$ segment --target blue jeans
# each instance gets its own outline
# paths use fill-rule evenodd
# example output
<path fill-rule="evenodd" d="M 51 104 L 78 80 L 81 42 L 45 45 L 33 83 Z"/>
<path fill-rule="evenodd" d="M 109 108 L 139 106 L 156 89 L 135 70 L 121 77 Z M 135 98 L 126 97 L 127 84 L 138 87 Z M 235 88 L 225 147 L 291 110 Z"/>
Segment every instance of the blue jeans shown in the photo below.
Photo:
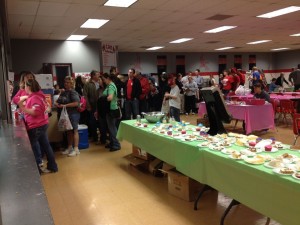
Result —
<path fill-rule="evenodd" d="M 116 121 L 117 119 L 110 116 L 110 114 L 107 114 L 106 117 L 107 124 L 109 133 L 110 143 L 110 147 L 114 149 L 122 148 L 121 147 L 121 146 L 117 138 L 116 139 L 117 132 Z"/>
<path fill-rule="evenodd" d="M 170 108 L 170 116 L 173 117 L 174 117 L 175 121 L 180 122 L 180 109 L 176 108 L 172 106 Z"/>
<path fill-rule="evenodd" d="M 139 113 L 139 101 L 138 99 L 135 99 L 131 100 L 126 100 L 125 103 L 125 119 L 130 120 L 131 118 L 131 114 L 133 118 L 133 119 L 137 119 L 136 118 Z"/>
<path fill-rule="evenodd" d="M 47 158 L 47 169 L 57 173 L 58 169 L 57 164 L 56 164 L 53 151 L 49 143 L 47 132 L 48 124 L 46 124 L 46 125 L 28 130 L 28 134 L 32 148 L 37 164 L 39 164 L 42 162 L 41 155 L 41 150 L 42 148 L 45 153 Z"/>

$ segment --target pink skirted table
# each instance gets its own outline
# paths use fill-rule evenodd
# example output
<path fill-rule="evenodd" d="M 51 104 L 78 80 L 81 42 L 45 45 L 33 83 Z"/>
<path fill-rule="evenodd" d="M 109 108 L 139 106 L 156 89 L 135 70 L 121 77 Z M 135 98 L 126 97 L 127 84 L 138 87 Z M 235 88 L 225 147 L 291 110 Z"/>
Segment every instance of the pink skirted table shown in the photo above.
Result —
<path fill-rule="evenodd" d="M 246 134 L 249 134 L 253 132 L 253 131 L 257 131 L 265 129 L 275 129 L 274 117 L 274 113 L 272 104 L 268 103 L 264 104 L 266 105 L 243 105 L 227 104 L 227 107 L 229 112 L 232 116 L 234 119 L 243 120 L 245 121 L 245 126 Z M 198 114 L 201 118 L 205 113 L 206 115 L 206 106 L 204 102 L 201 102 L 199 106 L 198 113 Z"/>

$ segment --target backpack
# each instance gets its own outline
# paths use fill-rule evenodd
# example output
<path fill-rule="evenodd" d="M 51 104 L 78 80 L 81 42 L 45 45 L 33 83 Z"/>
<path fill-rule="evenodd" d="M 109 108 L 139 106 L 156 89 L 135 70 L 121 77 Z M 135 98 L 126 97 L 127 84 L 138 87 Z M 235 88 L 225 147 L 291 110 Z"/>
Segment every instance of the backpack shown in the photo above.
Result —
<path fill-rule="evenodd" d="M 80 96 L 80 103 L 77 109 L 78 112 L 84 112 L 82 111 L 86 110 L 86 100 L 84 96 Z"/>

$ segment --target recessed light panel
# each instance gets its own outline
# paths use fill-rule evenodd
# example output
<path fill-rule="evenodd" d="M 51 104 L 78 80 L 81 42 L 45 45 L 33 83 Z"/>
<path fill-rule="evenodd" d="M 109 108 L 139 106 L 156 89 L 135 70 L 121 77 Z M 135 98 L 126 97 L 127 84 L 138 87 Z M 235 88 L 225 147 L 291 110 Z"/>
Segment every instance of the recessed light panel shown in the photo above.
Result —
<path fill-rule="evenodd" d="M 298 11 L 300 10 L 300 7 L 296 6 L 291 6 L 289 7 L 288 7 L 281 9 L 268 13 L 257 16 L 257 17 L 262 18 L 272 18 L 283 15 Z"/>
<path fill-rule="evenodd" d="M 86 35 L 73 35 L 69 36 L 67 40 L 72 41 L 78 41 L 82 40 L 88 36 Z"/>
<path fill-rule="evenodd" d="M 234 48 L 235 47 L 222 47 L 224 48 L 214 49 L 217 50 L 226 50 Z"/>
<path fill-rule="evenodd" d="M 156 46 L 152 47 L 145 50 L 157 50 L 165 47 L 162 46 Z"/>
<path fill-rule="evenodd" d="M 290 48 L 278 48 L 276 49 L 270 49 L 273 51 L 277 51 L 286 50 Z"/>
<path fill-rule="evenodd" d="M 181 43 L 192 40 L 194 38 L 180 38 L 182 39 L 175 40 L 169 43 Z"/>
<path fill-rule="evenodd" d="M 298 34 L 289 35 L 292 36 L 300 36 L 300 33 L 296 33 Z"/>
<path fill-rule="evenodd" d="M 92 28 L 97 29 L 99 28 L 109 21 L 110 20 L 96 19 L 88 19 L 85 23 L 81 25 L 81 28 Z"/>
<path fill-rule="evenodd" d="M 138 0 L 109 0 L 103 5 L 105 6 L 120 7 L 128 7 L 137 1 Z"/>
<path fill-rule="evenodd" d="M 246 43 L 249 44 L 258 44 L 272 41 L 270 40 L 259 40 L 261 41 L 257 41 Z"/>
<path fill-rule="evenodd" d="M 238 27 L 236 26 L 223 26 L 210 30 L 203 32 L 205 33 L 216 33 L 231 29 Z"/>

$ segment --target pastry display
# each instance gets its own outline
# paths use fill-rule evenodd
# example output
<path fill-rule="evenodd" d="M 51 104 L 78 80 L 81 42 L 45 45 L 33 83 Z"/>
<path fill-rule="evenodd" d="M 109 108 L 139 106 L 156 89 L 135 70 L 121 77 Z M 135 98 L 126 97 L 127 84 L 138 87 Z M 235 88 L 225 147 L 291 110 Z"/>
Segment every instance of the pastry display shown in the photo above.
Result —
<path fill-rule="evenodd" d="M 274 168 L 279 168 L 283 166 L 282 161 L 278 160 L 273 160 L 265 164 L 267 167 Z"/>
<path fill-rule="evenodd" d="M 279 172 L 283 174 L 293 174 L 294 172 L 291 168 L 283 167 L 285 168 L 280 168 Z"/>
<path fill-rule="evenodd" d="M 300 172 L 297 172 L 293 175 L 297 178 L 300 179 Z"/>

